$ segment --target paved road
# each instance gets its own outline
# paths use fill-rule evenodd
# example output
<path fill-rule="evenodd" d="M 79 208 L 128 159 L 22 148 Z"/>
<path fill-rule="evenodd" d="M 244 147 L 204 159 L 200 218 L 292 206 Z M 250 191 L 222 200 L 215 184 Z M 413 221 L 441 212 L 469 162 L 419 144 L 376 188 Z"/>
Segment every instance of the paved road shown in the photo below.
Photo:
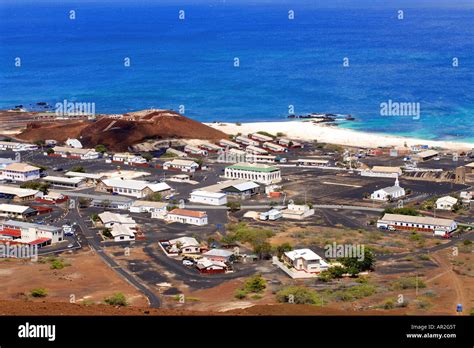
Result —
<path fill-rule="evenodd" d="M 458 234 L 454 235 L 447 243 L 436 245 L 430 248 L 424 248 L 419 250 L 415 252 L 402 253 L 398 254 L 387 254 L 377 255 L 377 260 L 386 261 L 396 260 L 410 256 L 417 256 L 417 255 L 433 253 L 440 250 L 452 247 L 456 244 L 462 240 L 466 239 L 474 241 L 474 232 L 466 232 L 460 235 Z"/>
<path fill-rule="evenodd" d="M 188 285 L 196 289 L 203 289 L 217 286 L 223 282 L 237 278 L 247 277 L 257 272 L 255 268 L 258 264 L 250 264 L 245 266 L 245 268 L 240 268 L 237 263 L 233 267 L 238 268 L 233 273 L 217 274 L 207 275 L 199 273 L 196 269 L 188 268 L 182 265 L 180 261 L 174 259 L 167 256 L 160 250 L 156 251 L 149 246 L 144 247 L 144 252 L 153 259 L 153 261 L 167 268 L 166 269 L 175 274 L 176 277 Z"/>
<path fill-rule="evenodd" d="M 159 308 L 161 305 L 161 301 L 159 297 L 153 292 L 145 286 L 135 279 L 135 277 L 133 276 L 124 269 L 115 261 L 109 256 L 105 253 L 100 243 L 97 239 L 95 233 L 88 228 L 84 222 L 83 218 L 80 214 L 77 207 L 77 209 L 70 209 L 68 217 L 73 221 L 76 221 L 83 234 L 89 245 L 93 248 L 109 267 L 116 271 L 121 276 L 145 295 L 149 301 L 150 307 L 155 308 Z"/>

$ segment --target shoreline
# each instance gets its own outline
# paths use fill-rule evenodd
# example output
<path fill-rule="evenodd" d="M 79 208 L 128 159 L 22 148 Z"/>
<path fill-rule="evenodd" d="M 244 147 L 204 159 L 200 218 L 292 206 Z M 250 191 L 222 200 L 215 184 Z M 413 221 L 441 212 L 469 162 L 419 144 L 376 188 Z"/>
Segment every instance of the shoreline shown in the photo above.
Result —
<path fill-rule="evenodd" d="M 306 141 L 315 141 L 346 146 L 371 148 L 384 147 L 401 147 L 421 144 L 450 150 L 463 151 L 471 151 L 474 147 L 474 143 L 437 140 L 427 140 L 416 138 L 378 133 L 373 133 L 334 126 L 330 126 L 322 124 L 317 124 L 310 121 L 296 120 L 291 121 L 259 122 L 246 122 L 241 124 L 221 122 L 204 124 L 230 135 L 234 135 L 238 133 L 246 134 L 260 131 L 264 131 L 275 135 L 279 132 L 284 133 L 286 137 L 297 140 Z"/>

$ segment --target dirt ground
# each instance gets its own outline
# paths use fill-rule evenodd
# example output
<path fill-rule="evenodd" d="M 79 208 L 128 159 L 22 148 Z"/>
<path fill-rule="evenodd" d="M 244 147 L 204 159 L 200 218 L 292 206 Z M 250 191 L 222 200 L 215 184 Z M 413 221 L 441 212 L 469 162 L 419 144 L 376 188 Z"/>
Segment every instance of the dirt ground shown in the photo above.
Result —
<path fill-rule="evenodd" d="M 36 262 L 13 259 L 0 259 L 0 300 L 28 300 L 28 302 L 69 302 L 72 295 L 77 303 L 101 303 L 107 297 L 119 292 L 123 293 L 132 306 L 147 306 L 148 302 L 144 296 L 112 270 L 101 260 L 99 256 L 87 249 L 73 254 L 62 254 L 60 258 L 67 266 L 62 269 L 51 269 L 51 262 L 47 261 L 43 263 L 41 258 Z M 42 288 L 47 289 L 47 296 L 42 298 L 35 298 L 30 295 L 31 289 Z"/>

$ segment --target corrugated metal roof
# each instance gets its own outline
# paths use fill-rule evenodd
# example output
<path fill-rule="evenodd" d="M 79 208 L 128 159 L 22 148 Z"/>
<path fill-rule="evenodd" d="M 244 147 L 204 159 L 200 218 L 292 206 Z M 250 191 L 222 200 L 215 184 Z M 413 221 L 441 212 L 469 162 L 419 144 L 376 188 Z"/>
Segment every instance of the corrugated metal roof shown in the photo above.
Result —
<path fill-rule="evenodd" d="M 417 216 L 413 216 L 397 214 L 385 214 L 381 220 L 381 221 L 392 222 L 399 222 L 406 223 L 419 224 L 439 226 L 443 226 L 450 227 L 455 221 L 451 219 L 446 219 L 430 217 Z"/>

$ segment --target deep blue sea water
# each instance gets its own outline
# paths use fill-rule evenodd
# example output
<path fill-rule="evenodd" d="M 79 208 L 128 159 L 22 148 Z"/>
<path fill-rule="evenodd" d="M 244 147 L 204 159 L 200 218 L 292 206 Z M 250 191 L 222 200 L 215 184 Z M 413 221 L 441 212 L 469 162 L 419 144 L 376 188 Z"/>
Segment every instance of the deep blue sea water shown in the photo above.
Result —
<path fill-rule="evenodd" d="M 350 113 L 358 120 L 341 126 L 369 131 L 405 135 L 431 139 L 474 141 L 474 10 L 463 8 L 405 8 L 403 20 L 397 20 L 397 7 L 383 6 L 367 9 L 324 8 L 295 1 L 284 4 L 240 4 L 236 1 L 209 1 L 198 4 L 122 3 L 104 2 L 20 3 L 0 2 L 0 108 L 10 108 L 21 103 L 27 108 L 33 103 L 44 101 L 53 105 L 64 100 L 95 103 L 97 112 L 117 113 L 154 107 L 176 109 L 185 105 L 185 115 L 203 121 L 223 121 L 286 120 L 289 105 L 293 105 L 297 115 L 315 112 Z M 420 103 L 421 115 L 419 121 L 407 116 L 380 116 L 380 104 L 389 100 Z M 295 20 L 288 20 L 288 9 L 295 10 Z M 69 10 L 76 10 L 76 20 L 69 20 Z M 179 20 L 177 12 L 185 9 L 185 20 Z M 124 67 L 124 57 L 131 58 L 131 67 Z M 459 67 L 452 67 L 453 56 L 459 58 Z M 15 57 L 21 57 L 21 68 L 15 67 Z M 240 58 L 240 67 L 234 67 L 234 57 Z M 343 67 L 344 57 L 349 58 L 349 67 Z"/>

